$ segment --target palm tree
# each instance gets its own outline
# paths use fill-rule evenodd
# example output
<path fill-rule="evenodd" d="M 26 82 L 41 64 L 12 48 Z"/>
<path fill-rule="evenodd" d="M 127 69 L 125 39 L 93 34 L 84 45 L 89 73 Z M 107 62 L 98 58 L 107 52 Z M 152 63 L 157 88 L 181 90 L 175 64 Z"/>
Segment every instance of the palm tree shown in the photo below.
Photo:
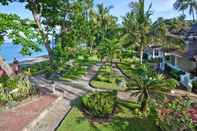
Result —
<path fill-rule="evenodd" d="M 160 94 L 172 90 L 170 89 L 174 89 L 177 85 L 178 84 L 176 80 L 170 79 L 165 79 L 165 77 L 163 75 L 159 74 L 153 70 L 151 66 L 143 64 L 140 65 L 135 67 L 136 68 L 132 70 L 132 75 L 129 79 L 128 84 L 129 89 L 127 90 L 132 90 L 136 93 L 133 93 L 133 95 L 139 95 L 138 100 L 141 104 L 141 108 L 139 109 L 143 112 L 146 112 L 148 107 L 148 102 L 152 97 L 150 96 L 154 93 L 156 93 Z"/>
<path fill-rule="evenodd" d="M 130 34 L 127 36 L 131 37 L 132 41 L 133 42 L 139 47 L 140 53 L 140 59 L 141 65 L 143 62 L 143 57 L 144 49 L 149 43 L 151 41 L 149 36 L 150 32 L 150 27 L 151 23 L 150 16 L 152 15 L 151 6 L 152 6 L 151 4 L 146 12 L 145 9 L 145 5 L 144 0 L 139 0 L 139 2 L 131 2 L 130 6 L 131 10 L 131 12 L 127 14 L 127 15 L 124 19 L 124 24 L 123 22 L 126 32 L 126 34 Z"/>
<path fill-rule="evenodd" d="M 108 7 L 106 7 L 102 4 L 98 4 L 97 6 L 97 10 L 96 15 L 98 27 L 98 34 L 97 36 L 98 44 L 102 41 L 104 41 L 106 33 L 113 19 L 111 15 L 109 13 L 111 8 L 113 8 L 112 6 Z"/>
<path fill-rule="evenodd" d="M 193 19 L 194 22 L 195 20 L 195 15 L 197 12 L 197 1 L 195 0 L 176 0 L 176 1 L 173 6 L 174 6 L 175 9 L 179 11 L 183 11 L 183 14 L 185 10 L 188 9 L 189 10 L 189 14 L 192 15 Z"/>
<path fill-rule="evenodd" d="M 185 15 L 185 11 L 187 8 L 187 4 L 186 6 L 185 0 L 176 0 L 176 1 L 173 5 L 174 9 L 179 10 L 177 11 L 182 11 L 183 15 Z"/>
<path fill-rule="evenodd" d="M 119 57 L 121 53 L 121 44 L 120 44 L 118 39 L 116 38 L 108 39 L 107 37 L 104 42 L 102 42 L 99 46 L 99 51 L 101 55 L 104 55 L 100 57 L 103 57 L 101 58 L 106 57 L 108 61 L 108 63 L 109 61 L 112 67 L 113 61 L 114 59 L 121 58 Z"/>
<path fill-rule="evenodd" d="M 195 20 L 195 15 L 197 12 L 197 1 L 195 0 L 188 0 L 186 1 L 189 9 L 189 14 L 192 15 L 193 19 L 194 22 Z"/>
<path fill-rule="evenodd" d="M 170 30 L 174 29 L 180 31 L 180 30 L 185 28 L 186 27 L 185 22 L 183 22 L 179 21 L 179 19 L 175 21 L 168 23 L 162 18 L 158 18 L 151 26 L 151 35 L 152 41 L 153 41 L 159 45 L 160 45 L 165 48 L 175 48 L 183 50 L 185 47 L 184 36 L 180 37 L 182 36 L 173 35 L 171 32 L 170 34 Z M 170 24 L 172 25 L 169 25 Z"/>
<path fill-rule="evenodd" d="M 144 49 L 145 48 L 149 45 L 154 43 L 155 44 L 156 43 L 163 46 L 164 45 L 169 45 L 169 42 L 172 46 L 172 44 L 176 45 L 177 43 L 181 43 L 182 46 L 184 42 L 182 39 L 182 38 L 177 37 L 170 34 L 167 28 L 167 26 L 165 22 L 162 18 L 159 18 L 156 22 L 152 23 L 150 19 L 150 17 L 152 14 L 151 8 L 152 6 L 151 4 L 146 12 L 144 8 L 144 0 L 139 0 L 139 2 L 133 2 L 130 4 L 131 10 L 124 18 L 123 22 L 125 33 L 125 35 L 124 36 L 127 41 L 130 42 L 130 46 L 131 46 L 135 45 L 140 51 L 140 61 L 141 65 L 143 63 L 143 59 Z"/>

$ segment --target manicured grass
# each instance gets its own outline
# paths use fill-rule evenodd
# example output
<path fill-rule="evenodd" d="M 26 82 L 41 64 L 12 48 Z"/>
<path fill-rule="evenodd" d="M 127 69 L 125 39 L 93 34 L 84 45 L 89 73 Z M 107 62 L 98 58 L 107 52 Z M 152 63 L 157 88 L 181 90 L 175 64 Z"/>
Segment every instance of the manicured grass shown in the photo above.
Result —
<path fill-rule="evenodd" d="M 75 80 L 80 78 L 84 75 L 85 75 L 89 68 L 89 66 L 81 66 L 81 65 L 77 67 L 68 67 L 64 68 L 64 70 L 62 74 L 62 77 L 60 77 L 60 80 Z"/>
<path fill-rule="evenodd" d="M 92 65 L 97 63 L 98 58 L 96 56 L 92 56 L 87 58 L 85 58 L 82 56 L 81 56 L 77 59 L 76 59 L 74 64 L 77 64 L 72 67 L 66 67 L 61 70 L 63 70 L 62 77 L 61 76 L 60 80 L 74 80 L 79 79 L 87 73 L 89 69 Z"/>
<path fill-rule="evenodd" d="M 106 82 L 93 80 L 92 82 L 91 80 L 91 85 L 95 87 L 95 88 L 102 89 L 116 90 L 125 90 L 126 88 L 125 87 L 121 87 L 117 85 L 117 84 L 113 82 L 114 83 L 108 83 Z"/>
<path fill-rule="evenodd" d="M 64 120 L 60 126 L 57 131 L 93 131 L 93 128 L 86 118 L 85 118 L 78 108 L 73 108 L 66 118 Z"/>
<path fill-rule="evenodd" d="M 97 76 L 91 81 L 91 85 L 96 88 L 100 89 L 113 90 L 125 90 L 126 88 L 125 84 L 124 86 L 125 81 L 124 77 L 118 74 L 117 73 L 111 66 L 107 65 L 103 66 L 99 69 Z M 120 84 L 122 83 L 123 85 Z"/>
<path fill-rule="evenodd" d="M 147 118 L 143 118 L 135 117 L 132 112 L 133 109 L 138 107 L 138 105 L 134 103 L 129 103 L 128 106 L 126 101 L 126 103 L 122 102 L 125 104 L 121 104 L 122 107 L 119 113 L 116 114 L 113 118 L 111 122 L 97 123 L 99 122 L 91 122 L 91 120 L 87 119 L 79 109 L 75 107 L 73 108 L 66 118 L 65 118 L 60 126 L 57 131 L 160 131 L 157 127 L 152 121 Z M 130 108 L 130 109 L 128 108 L 129 106 Z"/>

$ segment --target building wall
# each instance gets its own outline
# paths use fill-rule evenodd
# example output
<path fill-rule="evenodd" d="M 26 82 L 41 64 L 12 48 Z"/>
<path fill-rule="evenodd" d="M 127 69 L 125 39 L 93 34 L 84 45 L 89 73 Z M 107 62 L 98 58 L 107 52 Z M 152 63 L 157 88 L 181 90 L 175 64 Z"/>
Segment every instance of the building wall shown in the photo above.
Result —
<path fill-rule="evenodd" d="M 193 57 L 193 56 L 197 55 L 197 40 L 190 40 L 189 42 L 187 54 L 189 57 Z"/>
<path fill-rule="evenodd" d="M 195 70 L 196 63 L 195 65 L 195 63 L 191 61 L 186 58 L 182 57 L 176 57 L 176 63 L 177 61 L 176 65 L 183 70 L 187 72 L 192 72 L 190 71 Z"/>
<path fill-rule="evenodd" d="M 148 58 L 149 60 L 158 58 L 162 58 L 163 56 L 163 52 L 161 48 L 147 48 L 143 51 L 145 52 L 143 53 L 148 55 Z M 156 49 L 158 52 L 158 56 L 155 56 Z"/>

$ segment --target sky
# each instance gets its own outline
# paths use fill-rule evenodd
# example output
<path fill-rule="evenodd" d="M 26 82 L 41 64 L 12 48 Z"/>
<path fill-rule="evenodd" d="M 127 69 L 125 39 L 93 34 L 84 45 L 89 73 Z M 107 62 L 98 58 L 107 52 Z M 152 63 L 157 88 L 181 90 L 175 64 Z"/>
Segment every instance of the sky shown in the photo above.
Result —
<path fill-rule="evenodd" d="M 147 8 L 152 2 L 152 9 L 154 13 L 151 18 L 152 18 L 153 21 L 157 19 L 158 17 L 171 18 L 172 18 L 181 14 L 180 13 L 173 9 L 173 3 L 177 0 L 145 0 Z M 131 1 L 137 1 L 135 0 L 95 0 L 95 4 L 102 3 L 107 6 L 113 6 L 113 8 L 111 10 L 111 14 L 118 17 L 121 22 L 121 17 L 126 15 L 125 14 L 129 11 L 129 6 L 128 6 Z M 18 3 L 15 2 L 15 3 L 8 6 L 0 6 L 0 12 L 5 13 L 15 13 L 24 18 L 32 18 L 31 12 L 27 10 L 24 8 L 24 4 Z M 191 16 L 187 15 L 187 19 L 191 19 Z"/>

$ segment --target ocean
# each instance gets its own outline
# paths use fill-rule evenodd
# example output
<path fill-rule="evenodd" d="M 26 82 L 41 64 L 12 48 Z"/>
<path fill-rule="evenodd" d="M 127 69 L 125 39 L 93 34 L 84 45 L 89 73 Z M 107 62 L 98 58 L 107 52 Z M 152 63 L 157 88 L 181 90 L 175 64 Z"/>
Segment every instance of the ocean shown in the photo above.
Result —
<path fill-rule="evenodd" d="M 19 45 L 15 45 L 11 43 L 5 43 L 1 45 L 0 48 L 0 55 L 4 58 L 7 63 L 12 63 L 15 56 L 17 59 L 17 60 L 21 61 L 30 60 L 35 57 L 46 55 L 47 55 L 47 52 L 45 48 L 43 47 L 41 47 L 42 51 L 38 52 L 35 52 L 30 55 L 32 56 L 24 56 L 20 54 L 20 51 L 22 47 Z"/>

